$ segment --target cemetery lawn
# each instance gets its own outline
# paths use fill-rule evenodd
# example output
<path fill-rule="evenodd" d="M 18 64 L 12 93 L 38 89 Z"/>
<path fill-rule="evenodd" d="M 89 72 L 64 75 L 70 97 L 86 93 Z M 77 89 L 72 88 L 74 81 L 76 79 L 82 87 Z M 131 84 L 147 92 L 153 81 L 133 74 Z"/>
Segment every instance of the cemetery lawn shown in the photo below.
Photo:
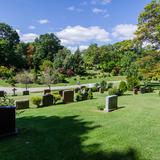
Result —
<path fill-rule="evenodd" d="M 107 94 L 94 93 L 94 99 L 81 102 L 77 102 L 68 104 L 57 104 L 59 105 L 43 108 L 34 108 L 34 106 L 30 109 L 17 111 L 17 127 L 19 130 L 19 135 L 10 138 L 0 139 L 0 160 L 160 160 L 160 98 L 157 93 L 147 94 L 134 96 L 130 94 L 120 97 L 119 98 L 119 109 L 113 112 L 108 113 L 97 111 L 97 106 L 105 103 L 105 97 Z M 15 97 L 18 99 L 23 97 Z"/>

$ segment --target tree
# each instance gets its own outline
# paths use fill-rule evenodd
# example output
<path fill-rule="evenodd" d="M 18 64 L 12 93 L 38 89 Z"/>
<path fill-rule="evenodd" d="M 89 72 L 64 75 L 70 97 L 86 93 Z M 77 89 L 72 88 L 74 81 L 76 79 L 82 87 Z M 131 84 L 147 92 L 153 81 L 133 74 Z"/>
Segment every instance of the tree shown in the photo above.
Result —
<path fill-rule="evenodd" d="M 65 60 L 67 56 L 70 56 L 71 54 L 70 50 L 69 50 L 65 48 L 64 47 L 61 51 L 60 49 L 56 55 L 54 62 L 54 64 L 53 64 L 55 69 L 64 68 L 65 68 L 64 63 Z M 67 67 L 66 69 L 68 69 Z"/>
<path fill-rule="evenodd" d="M 99 46 L 98 48 L 97 44 L 91 44 L 88 49 L 84 51 L 84 61 L 87 66 L 93 66 L 99 64 L 100 60 L 100 55 Z"/>
<path fill-rule="evenodd" d="M 15 50 L 16 46 L 19 42 L 20 41 L 19 38 L 18 34 L 12 27 L 7 24 L 3 23 L 0 23 L 0 58 L 1 56 L 0 60 L 0 64 L 2 65 L 9 66 L 17 66 L 17 63 L 15 62 L 16 56 Z"/>
<path fill-rule="evenodd" d="M 19 41 L 19 36 L 17 32 L 10 26 L 9 25 L 4 23 L 0 23 L 0 40 L 5 40 L 9 42 L 10 46 L 11 47 L 12 47 L 17 44 L 18 44 L 20 40 Z"/>
<path fill-rule="evenodd" d="M 137 37 L 137 40 L 141 42 L 141 43 L 145 42 L 149 43 L 153 45 L 158 49 L 160 49 L 160 0 L 154 0 L 146 6 L 145 7 L 143 12 L 139 15 L 138 24 L 138 29 L 136 33 Z"/>
<path fill-rule="evenodd" d="M 60 40 L 52 33 L 50 34 L 46 33 L 48 34 L 40 35 L 40 37 L 35 40 L 35 54 L 33 56 L 34 65 L 37 69 L 42 62 L 42 60 L 49 60 L 53 62 L 56 56 L 56 53 L 64 47 L 62 45 L 61 47 Z"/>

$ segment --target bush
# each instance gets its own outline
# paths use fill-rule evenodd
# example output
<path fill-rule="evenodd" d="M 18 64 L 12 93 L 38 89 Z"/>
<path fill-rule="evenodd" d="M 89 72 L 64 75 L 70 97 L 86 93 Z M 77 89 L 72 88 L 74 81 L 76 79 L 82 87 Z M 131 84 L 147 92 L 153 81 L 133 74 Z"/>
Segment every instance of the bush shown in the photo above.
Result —
<path fill-rule="evenodd" d="M 119 89 L 122 93 L 123 95 L 124 93 L 125 92 L 127 91 L 127 86 L 126 82 L 122 81 L 121 81 L 119 85 Z"/>
<path fill-rule="evenodd" d="M 102 111 L 103 110 L 105 109 L 105 105 L 100 105 L 96 107 L 98 108 L 97 109 Z"/>
<path fill-rule="evenodd" d="M 83 89 L 79 91 L 78 92 L 76 96 L 76 101 L 81 101 L 89 99 L 93 99 L 93 95 L 92 90 L 87 88 L 88 89 Z"/>
<path fill-rule="evenodd" d="M 92 77 L 90 76 L 88 76 L 88 79 L 92 79 Z"/>
<path fill-rule="evenodd" d="M 77 95 L 76 96 L 76 101 L 82 101 L 83 99 L 83 95 L 81 91 L 78 91 Z"/>
<path fill-rule="evenodd" d="M 58 101 L 60 101 L 62 97 L 61 96 L 59 93 L 54 93 L 53 96 L 54 100 L 54 104 Z"/>
<path fill-rule="evenodd" d="M 114 95 L 121 96 L 122 95 L 122 91 L 121 91 L 115 87 L 114 88 L 110 88 L 108 91 L 108 95 Z"/>
<path fill-rule="evenodd" d="M 113 83 L 108 83 L 107 88 L 109 89 L 113 87 Z"/>
<path fill-rule="evenodd" d="M 37 96 L 31 98 L 33 104 L 37 106 L 37 107 L 41 107 L 40 106 L 42 99 L 41 97 Z"/>
<path fill-rule="evenodd" d="M 101 89 L 106 90 L 107 84 L 107 82 L 103 80 L 103 81 L 100 82 L 100 88 L 103 88 Z"/>
<path fill-rule="evenodd" d="M 6 68 L 8 67 L 0 66 L 0 77 L 6 79 L 10 78 L 14 76 L 14 70 L 12 69 Z"/>
<path fill-rule="evenodd" d="M 67 69 L 66 73 L 68 77 L 70 77 L 74 75 L 74 71 L 71 69 Z"/>
<path fill-rule="evenodd" d="M 6 97 L 1 97 L 0 100 L 0 106 L 14 106 L 14 100 Z"/>
<path fill-rule="evenodd" d="M 92 89 L 92 92 L 97 92 L 97 87 L 95 85 Z"/>
<path fill-rule="evenodd" d="M 89 89 L 88 94 L 88 99 L 93 99 L 93 94 L 91 89 Z"/>
<path fill-rule="evenodd" d="M 160 97 L 160 90 L 158 94 Z"/>
<path fill-rule="evenodd" d="M 135 88 L 139 88 L 140 86 L 140 82 L 138 78 L 134 77 L 128 77 L 127 80 L 127 87 L 129 91 L 131 91 Z"/>

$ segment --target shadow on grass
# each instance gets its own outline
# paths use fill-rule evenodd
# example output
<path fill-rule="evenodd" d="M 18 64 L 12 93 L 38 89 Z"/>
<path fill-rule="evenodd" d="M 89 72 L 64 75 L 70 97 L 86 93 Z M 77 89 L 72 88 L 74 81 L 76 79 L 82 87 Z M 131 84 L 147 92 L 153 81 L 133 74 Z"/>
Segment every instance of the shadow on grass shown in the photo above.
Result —
<path fill-rule="evenodd" d="M 18 136 L 6 139 L 0 141 L 0 152 L 1 160 L 43 160 L 138 160 L 137 156 L 137 152 L 133 149 L 129 149 L 125 152 L 104 152 L 100 150 L 100 144 L 98 143 L 87 146 L 84 146 L 83 142 L 88 139 L 87 134 L 90 131 L 100 127 L 101 126 L 93 126 L 92 122 L 86 122 L 81 119 L 77 116 L 63 117 L 58 117 L 24 117 L 17 119 L 17 126 L 20 132 Z"/>

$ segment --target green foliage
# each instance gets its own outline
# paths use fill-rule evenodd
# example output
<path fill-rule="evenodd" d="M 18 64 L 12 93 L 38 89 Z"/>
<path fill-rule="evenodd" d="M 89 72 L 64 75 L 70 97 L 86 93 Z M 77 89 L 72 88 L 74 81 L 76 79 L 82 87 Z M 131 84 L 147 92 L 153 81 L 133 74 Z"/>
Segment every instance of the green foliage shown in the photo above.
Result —
<path fill-rule="evenodd" d="M 125 81 L 121 81 L 119 85 L 119 89 L 122 93 L 123 95 L 125 91 L 126 93 L 127 89 L 127 83 Z"/>
<path fill-rule="evenodd" d="M 144 11 L 139 15 L 138 22 L 138 29 L 136 33 L 137 37 L 137 40 L 143 42 L 147 42 L 153 44 L 154 44 L 155 47 L 160 48 L 160 24 L 159 26 L 160 18 L 160 1 L 158 0 L 152 0 L 152 2 L 151 2 L 145 6 Z"/>
<path fill-rule="evenodd" d="M 105 105 L 100 105 L 96 107 L 98 108 L 97 109 L 101 111 L 103 111 L 105 109 Z"/>
<path fill-rule="evenodd" d="M 14 106 L 14 102 L 16 102 L 14 100 L 7 97 L 0 97 L 0 106 Z"/>
<path fill-rule="evenodd" d="M 160 90 L 158 93 L 159 97 L 160 95 Z"/>
<path fill-rule="evenodd" d="M 54 100 L 55 104 L 57 101 L 60 101 L 62 97 L 61 96 L 58 92 L 52 92 L 52 93 Z"/>
<path fill-rule="evenodd" d="M 100 82 L 100 88 L 103 88 L 101 89 L 106 90 L 107 84 L 107 82 L 103 80 L 103 81 Z"/>
<path fill-rule="evenodd" d="M 4 66 L 0 66 L 0 78 L 8 79 L 12 77 L 13 77 L 14 73 L 14 70 L 12 69 L 10 69 Z"/>
<path fill-rule="evenodd" d="M 33 104 L 37 106 L 38 107 L 40 107 L 42 100 L 42 98 L 38 96 L 35 96 L 31 98 Z"/>
<path fill-rule="evenodd" d="M 134 87 L 135 88 L 139 88 L 140 84 L 140 82 L 138 78 L 134 77 L 127 77 L 127 86 L 129 91 L 132 91 Z"/>
<path fill-rule="evenodd" d="M 79 90 L 76 96 L 76 101 L 81 101 L 89 99 L 93 99 L 93 95 L 92 90 L 87 88 L 82 88 L 84 89 Z"/>
<path fill-rule="evenodd" d="M 81 91 L 78 91 L 77 95 L 76 96 L 76 101 L 82 101 L 83 99 L 83 95 Z"/>
<path fill-rule="evenodd" d="M 33 56 L 33 61 L 35 68 L 39 68 L 39 66 L 42 62 L 42 60 L 48 60 L 53 62 L 56 56 L 57 51 L 63 48 L 63 46 L 61 46 L 60 41 L 53 33 L 50 34 L 46 33 L 48 34 L 40 35 L 40 37 L 35 40 L 35 50 L 36 50 L 34 55 Z"/>
<path fill-rule="evenodd" d="M 114 95 L 121 96 L 123 94 L 121 90 L 116 88 L 117 87 L 112 87 L 114 88 L 110 88 L 108 91 L 108 95 Z"/>
<path fill-rule="evenodd" d="M 88 99 L 93 99 L 93 94 L 92 89 L 89 89 L 88 92 Z"/>

